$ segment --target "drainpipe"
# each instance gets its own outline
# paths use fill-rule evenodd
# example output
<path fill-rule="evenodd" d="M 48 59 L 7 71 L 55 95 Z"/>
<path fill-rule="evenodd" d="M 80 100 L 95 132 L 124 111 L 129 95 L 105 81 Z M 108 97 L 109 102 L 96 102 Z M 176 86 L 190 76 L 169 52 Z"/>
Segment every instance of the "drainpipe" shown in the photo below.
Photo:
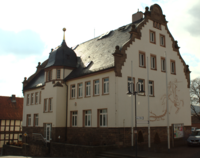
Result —
<path fill-rule="evenodd" d="M 68 86 L 65 81 L 66 89 L 66 122 L 65 135 L 65 143 L 67 140 L 67 122 L 68 118 L 67 120 L 68 114 Z"/>

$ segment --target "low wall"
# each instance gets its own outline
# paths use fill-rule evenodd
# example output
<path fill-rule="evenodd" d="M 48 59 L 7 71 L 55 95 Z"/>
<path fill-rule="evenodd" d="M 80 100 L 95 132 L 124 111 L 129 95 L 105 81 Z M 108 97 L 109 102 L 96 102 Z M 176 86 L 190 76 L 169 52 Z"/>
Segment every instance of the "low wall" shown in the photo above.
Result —
<path fill-rule="evenodd" d="M 117 147 L 116 145 L 112 145 L 96 146 L 91 146 L 75 145 L 71 144 L 57 143 L 51 143 L 50 146 L 50 156 L 55 157 L 59 157 L 68 156 L 78 158 L 94 158 L 95 156 L 96 155 L 104 151 L 113 150 L 111 149 L 116 149 Z"/>
<path fill-rule="evenodd" d="M 23 151 L 23 147 L 14 146 L 10 145 L 4 145 L 3 148 L 3 153 L 1 154 L 6 155 L 14 155 L 21 156 L 23 152 L 21 151 Z"/>

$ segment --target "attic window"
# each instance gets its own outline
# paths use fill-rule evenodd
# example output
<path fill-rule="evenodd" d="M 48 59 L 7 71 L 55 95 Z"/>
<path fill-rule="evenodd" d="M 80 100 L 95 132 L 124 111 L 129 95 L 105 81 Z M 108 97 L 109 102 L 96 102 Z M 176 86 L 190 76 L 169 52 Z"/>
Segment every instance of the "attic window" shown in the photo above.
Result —
<path fill-rule="evenodd" d="M 94 61 L 89 61 L 91 62 L 88 62 L 85 68 L 88 68 L 92 66 L 93 62 Z"/>
<path fill-rule="evenodd" d="M 98 39 L 99 40 L 106 37 L 110 35 L 113 31 L 109 31 L 101 35 Z"/>
<path fill-rule="evenodd" d="M 126 31 L 131 25 L 130 23 L 129 25 L 123 26 L 117 29 L 120 31 Z"/>
<path fill-rule="evenodd" d="M 40 83 L 35 86 L 37 87 L 42 86 L 42 83 Z"/>

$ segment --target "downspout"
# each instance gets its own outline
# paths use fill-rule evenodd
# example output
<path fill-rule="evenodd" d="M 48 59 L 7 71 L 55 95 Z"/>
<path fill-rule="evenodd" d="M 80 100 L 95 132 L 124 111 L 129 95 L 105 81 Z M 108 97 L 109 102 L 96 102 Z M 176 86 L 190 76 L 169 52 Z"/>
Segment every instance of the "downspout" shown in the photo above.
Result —
<path fill-rule="evenodd" d="M 67 120 L 68 114 L 68 86 L 65 81 L 66 89 L 66 122 L 65 135 L 65 143 L 67 140 L 67 122 L 68 118 Z"/>

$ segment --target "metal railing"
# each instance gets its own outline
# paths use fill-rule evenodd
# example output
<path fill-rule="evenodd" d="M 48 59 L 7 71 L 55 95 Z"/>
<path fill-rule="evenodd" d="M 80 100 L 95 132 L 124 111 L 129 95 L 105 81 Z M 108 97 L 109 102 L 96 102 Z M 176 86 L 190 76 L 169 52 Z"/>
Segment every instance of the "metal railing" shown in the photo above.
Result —
<path fill-rule="evenodd" d="M 46 143 L 46 138 L 44 138 L 42 134 L 38 133 L 32 133 L 33 140 L 42 140 L 42 143 L 43 141 L 46 145 L 47 141 Z"/>

